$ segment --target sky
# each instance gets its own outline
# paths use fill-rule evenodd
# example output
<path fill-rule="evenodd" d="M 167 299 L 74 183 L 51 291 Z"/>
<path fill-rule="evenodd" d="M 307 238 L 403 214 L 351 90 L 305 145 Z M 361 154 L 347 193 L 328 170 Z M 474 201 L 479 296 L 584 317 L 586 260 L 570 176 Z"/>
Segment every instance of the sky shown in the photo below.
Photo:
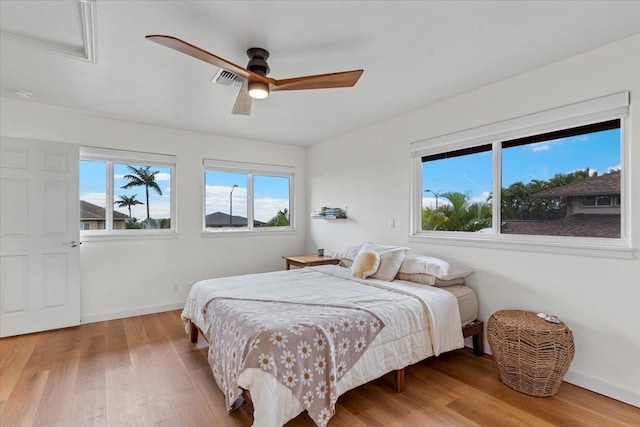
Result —
<path fill-rule="evenodd" d="M 247 217 L 247 175 L 231 173 L 206 171 L 206 214 L 217 212 L 229 213 L 230 192 L 234 184 L 239 186 L 233 189 L 233 215 Z M 255 197 L 254 210 L 255 219 L 266 222 L 275 216 L 279 210 L 289 209 L 289 178 L 284 177 L 254 176 L 254 193 Z M 84 161 L 80 161 L 80 199 L 105 208 L 106 198 L 106 162 Z M 170 218 L 171 172 L 170 168 L 157 166 L 152 166 L 152 171 L 160 171 L 156 176 L 156 181 L 162 190 L 162 195 L 158 195 L 154 190 L 150 189 L 150 213 L 152 218 Z M 122 195 L 129 197 L 136 195 L 136 199 L 145 204 L 132 206 L 132 216 L 140 220 L 146 219 L 145 187 L 136 187 L 125 190 L 121 188 L 129 181 L 122 178 L 131 171 L 123 164 L 114 164 L 114 201 L 119 200 Z M 128 207 L 119 208 L 115 204 L 115 210 L 128 216 Z M 141 166 L 131 164 L 137 168 Z"/>
<path fill-rule="evenodd" d="M 81 160 L 80 165 L 80 199 L 105 208 L 106 198 L 106 163 L 99 161 L 89 161 Z M 149 192 L 150 217 L 157 218 L 170 218 L 171 169 L 167 167 L 153 166 L 151 170 L 160 172 L 154 177 L 156 182 L 162 191 L 162 195 L 157 194 L 152 188 Z M 123 177 L 132 172 L 123 164 L 114 164 L 114 201 L 118 201 L 122 195 L 129 197 L 136 195 L 136 199 L 145 204 L 132 206 L 132 216 L 143 221 L 146 217 L 146 200 L 145 187 L 134 187 L 127 190 L 120 188 L 128 183 Z M 128 207 L 119 208 L 116 203 L 114 210 L 128 215 Z M 131 164 L 136 169 L 142 165 Z"/>
<path fill-rule="evenodd" d="M 248 179 L 246 174 L 240 174 L 224 172 L 207 171 L 205 176 L 206 182 L 206 214 L 214 213 L 218 211 L 229 214 L 229 210 L 231 190 L 235 184 L 239 186 L 233 190 L 232 198 L 233 204 L 233 215 L 247 217 L 247 191 Z M 254 219 L 265 222 L 276 216 L 279 210 L 289 209 L 289 178 L 258 175 L 254 175 Z"/>
<path fill-rule="evenodd" d="M 502 150 L 502 180 L 501 187 L 505 188 L 518 181 L 526 184 L 533 180 L 547 180 L 559 173 L 565 174 L 587 168 L 601 175 L 614 169 L 619 169 L 621 164 L 619 128 L 605 131 L 514 147 Z M 423 190 L 431 190 L 437 194 L 448 192 L 458 192 L 469 194 L 473 202 L 486 200 L 492 190 L 492 152 L 480 153 L 423 163 Z M 434 208 L 436 199 L 433 193 L 423 191 L 423 206 Z M 439 204 L 446 203 L 446 199 L 439 198 Z"/>

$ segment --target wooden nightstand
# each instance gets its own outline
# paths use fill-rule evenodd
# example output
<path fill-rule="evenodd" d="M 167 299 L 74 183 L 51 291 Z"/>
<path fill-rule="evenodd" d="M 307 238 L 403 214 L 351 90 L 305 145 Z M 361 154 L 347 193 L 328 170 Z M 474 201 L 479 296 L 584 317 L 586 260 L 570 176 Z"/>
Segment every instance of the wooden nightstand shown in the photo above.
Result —
<path fill-rule="evenodd" d="M 334 264 L 334 265 L 339 263 L 340 259 L 327 256 L 319 256 L 315 254 L 308 254 L 304 255 L 285 256 L 281 257 L 285 260 L 285 266 L 287 271 L 293 266 L 297 267 L 302 268 L 309 266 L 327 265 Z"/>

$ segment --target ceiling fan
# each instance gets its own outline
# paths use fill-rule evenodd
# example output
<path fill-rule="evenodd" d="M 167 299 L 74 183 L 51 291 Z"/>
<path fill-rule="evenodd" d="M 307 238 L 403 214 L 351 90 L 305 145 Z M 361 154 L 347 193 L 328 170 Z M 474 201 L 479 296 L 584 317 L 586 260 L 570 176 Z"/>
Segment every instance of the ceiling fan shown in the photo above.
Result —
<path fill-rule="evenodd" d="M 306 76 L 278 80 L 267 76 L 270 71 L 267 62 L 269 52 L 261 48 L 251 48 L 246 51 L 250 59 L 246 69 L 240 66 L 175 37 L 164 35 L 146 35 L 147 39 L 218 67 L 242 79 L 242 85 L 232 111 L 233 114 L 251 115 L 251 98 L 260 99 L 266 98 L 271 91 L 318 89 L 346 87 L 351 87 L 355 85 L 364 71 L 358 70 Z"/>

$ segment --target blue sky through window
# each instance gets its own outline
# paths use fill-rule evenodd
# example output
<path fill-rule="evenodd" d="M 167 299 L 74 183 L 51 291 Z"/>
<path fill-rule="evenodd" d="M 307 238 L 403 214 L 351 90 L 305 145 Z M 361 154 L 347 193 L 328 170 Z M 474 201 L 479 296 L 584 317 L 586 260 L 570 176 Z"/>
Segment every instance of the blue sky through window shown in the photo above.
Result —
<path fill-rule="evenodd" d="M 106 163 L 102 161 L 94 161 L 80 160 L 80 180 L 79 184 L 80 194 L 80 199 L 105 208 L 106 198 Z M 154 179 L 162 191 L 162 195 L 158 195 L 152 188 L 149 192 L 149 204 L 151 217 L 155 219 L 170 218 L 171 176 L 171 168 L 151 165 L 151 171 L 158 171 Z M 114 201 L 120 200 L 120 196 L 130 197 L 136 194 L 136 199 L 145 204 L 131 206 L 132 216 L 140 220 L 147 219 L 145 186 L 122 189 L 122 187 L 130 181 L 123 178 L 126 174 L 132 174 L 125 164 L 114 163 L 113 187 L 114 191 Z M 128 215 L 128 209 L 114 205 L 114 210 Z M 145 165 L 129 164 L 134 167 L 138 168 Z"/>
<path fill-rule="evenodd" d="M 621 167 L 620 129 L 612 129 L 593 133 L 502 149 L 502 181 L 501 186 L 505 188 L 518 181 L 526 184 L 533 180 L 547 180 L 559 173 L 565 174 L 588 168 L 600 175 Z M 486 201 L 492 190 L 492 154 L 491 151 L 446 159 L 424 162 L 422 168 L 422 180 L 423 190 L 429 189 L 438 194 L 449 192 L 461 192 L 469 195 L 472 201 Z M 435 197 L 431 192 L 423 193 L 423 206 L 435 208 Z M 439 199 L 439 203 L 446 203 L 446 200 Z"/>
<path fill-rule="evenodd" d="M 232 197 L 233 207 L 233 215 L 247 217 L 247 194 L 248 176 L 244 174 L 215 171 L 206 171 L 206 214 L 218 212 L 229 213 L 230 195 L 233 185 L 238 185 L 238 188 L 234 189 Z M 289 209 L 289 178 L 285 177 L 258 175 L 254 175 L 254 219 L 265 222 L 276 216 L 279 210 Z"/>

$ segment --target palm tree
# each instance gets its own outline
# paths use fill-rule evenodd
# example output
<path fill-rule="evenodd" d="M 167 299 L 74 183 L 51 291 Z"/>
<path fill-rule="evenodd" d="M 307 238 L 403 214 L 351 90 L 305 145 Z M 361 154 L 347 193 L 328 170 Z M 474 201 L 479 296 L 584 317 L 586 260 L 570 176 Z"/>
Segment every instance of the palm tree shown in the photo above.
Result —
<path fill-rule="evenodd" d="M 114 202 L 114 204 L 118 204 L 119 209 L 120 208 L 127 207 L 129 212 L 129 217 L 131 220 L 132 216 L 131 207 L 140 204 L 144 204 L 136 199 L 137 194 L 132 195 L 134 196 L 129 197 L 125 195 L 120 195 L 120 200 Z"/>
<path fill-rule="evenodd" d="M 122 178 L 127 179 L 131 182 L 129 182 L 120 188 L 125 189 L 144 185 L 146 194 L 147 220 L 150 220 L 149 199 L 149 188 L 152 188 L 158 195 L 162 195 L 162 192 L 159 186 L 155 181 L 155 175 L 159 173 L 159 171 L 150 172 L 150 166 L 142 166 L 138 168 L 128 165 L 127 166 L 133 174 L 127 174 Z"/>
<path fill-rule="evenodd" d="M 287 226 L 290 224 L 289 219 L 289 215 L 288 210 L 289 209 L 285 208 L 283 210 L 279 210 L 276 216 L 275 216 L 269 220 L 266 224 L 268 226 Z"/>
<path fill-rule="evenodd" d="M 450 203 L 440 205 L 437 211 L 427 208 L 423 209 L 423 213 L 422 217 L 424 230 L 461 231 L 477 231 L 491 226 L 491 211 L 490 206 L 487 202 L 475 203 L 470 203 L 469 196 L 465 194 L 457 192 L 449 192 L 440 194 L 441 198 L 447 199 Z"/>

